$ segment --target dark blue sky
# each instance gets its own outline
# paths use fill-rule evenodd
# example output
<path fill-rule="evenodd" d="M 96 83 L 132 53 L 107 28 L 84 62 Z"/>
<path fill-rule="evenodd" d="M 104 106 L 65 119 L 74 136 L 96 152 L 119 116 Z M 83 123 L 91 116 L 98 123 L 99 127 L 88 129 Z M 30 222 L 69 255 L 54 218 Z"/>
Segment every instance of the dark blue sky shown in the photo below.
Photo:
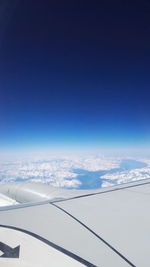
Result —
<path fill-rule="evenodd" d="M 17 1 L 5 0 L 0 3 L 0 145 L 3 149 L 53 145 L 106 147 L 136 147 L 149 146 L 150 142 L 150 21 L 150 2 L 146 0 L 140 1 L 136 0 L 102 1 L 84 1 L 80 0 L 64 1 L 44 1 L 35 0 Z"/>

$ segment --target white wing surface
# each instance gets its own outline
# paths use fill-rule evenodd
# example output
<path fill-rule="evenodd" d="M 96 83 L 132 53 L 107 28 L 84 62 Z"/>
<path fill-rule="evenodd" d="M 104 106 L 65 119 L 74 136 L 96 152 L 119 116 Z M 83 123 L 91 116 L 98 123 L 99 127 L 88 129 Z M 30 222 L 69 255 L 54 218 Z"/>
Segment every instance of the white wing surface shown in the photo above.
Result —
<path fill-rule="evenodd" d="M 150 179 L 138 182 L 112 187 L 108 189 L 81 192 L 60 190 L 60 198 L 59 195 L 59 190 L 52 189 L 48 186 L 27 184 L 20 184 L 1 186 L 0 192 L 17 201 L 27 199 L 28 194 L 31 203 L 15 205 L 7 207 L 2 207 L 0 211 L 0 267 L 5 267 L 9 266 L 13 267 L 22 266 L 31 267 L 80 266 L 119 267 L 131 266 L 150 267 L 150 217 L 149 213 L 150 209 Z"/>

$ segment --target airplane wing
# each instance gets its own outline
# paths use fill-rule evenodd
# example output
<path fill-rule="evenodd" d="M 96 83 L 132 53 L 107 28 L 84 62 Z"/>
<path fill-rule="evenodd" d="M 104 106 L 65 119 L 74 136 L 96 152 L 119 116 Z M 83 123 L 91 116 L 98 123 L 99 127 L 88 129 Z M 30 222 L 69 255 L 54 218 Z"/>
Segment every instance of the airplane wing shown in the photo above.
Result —
<path fill-rule="evenodd" d="M 150 218 L 149 214 L 150 208 L 150 179 L 99 190 L 91 191 L 78 191 L 57 190 L 46 185 L 24 184 L 19 183 L 1 186 L 0 193 L 8 197 L 12 197 L 16 202 L 27 202 L 27 196 L 29 196 L 29 203 L 10 206 L 1 207 L 0 212 L 0 267 L 47 267 L 88 266 L 111 267 L 125 267 L 129 266 L 150 267 Z"/>

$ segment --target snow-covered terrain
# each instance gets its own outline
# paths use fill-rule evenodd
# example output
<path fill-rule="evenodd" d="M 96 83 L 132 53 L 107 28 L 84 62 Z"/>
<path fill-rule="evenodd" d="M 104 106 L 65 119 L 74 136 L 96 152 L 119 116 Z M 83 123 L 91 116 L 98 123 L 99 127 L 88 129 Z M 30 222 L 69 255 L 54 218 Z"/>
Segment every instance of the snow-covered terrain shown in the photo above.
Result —
<path fill-rule="evenodd" d="M 18 160 L 12 161 L 0 160 L 0 184 L 25 181 L 45 183 L 53 186 L 66 188 L 71 189 L 92 189 L 111 186 L 114 185 L 143 179 L 150 178 L 150 159 L 119 158 L 106 157 L 102 156 L 80 157 L 72 157 L 66 156 L 64 157 L 43 159 L 37 160 Z M 15 203 L 9 199 L 1 195 L 0 198 L 0 205 L 10 205 Z"/>
<path fill-rule="evenodd" d="M 108 170 L 114 168 L 118 168 L 120 160 L 112 159 L 108 159 L 96 157 L 86 158 L 70 158 L 66 157 L 64 158 L 34 161 L 16 161 L 0 162 L 0 182 L 3 183 L 19 181 L 27 181 L 47 183 L 59 187 L 65 187 L 69 188 L 76 187 L 78 188 L 81 182 L 75 178 L 78 176 L 73 170 L 76 169 L 81 169 L 91 171 L 104 170 Z"/>
<path fill-rule="evenodd" d="M 35 160 L 1 161 L 0 164 L 0 183 L 5 183 L 19 181 L 26 181 L 46 183 L 57 187 L 74 188 L 80 188 L 82 182 L 80 178 L 82 175 L 86 176 L 87 174 L 87 179 L 90 179 L 91 174 L 91 180 L 93 175 L 97 175 L 98 178 L 102 180 L 101 187 L 108 186 L 141 179 L 150 178 L 150 160 L 142 159 L 136 159 L 136 162 L 140 162 L 145 163 L 145 167 L 139 166 L 136 169 L 136 164 L 130 168 L 120 168 L 120 165 L 123 159 L 121 158 L 112 158 L 97 156 L 90 157 L 71 157 L 55 158 L 39 160 Z"/>

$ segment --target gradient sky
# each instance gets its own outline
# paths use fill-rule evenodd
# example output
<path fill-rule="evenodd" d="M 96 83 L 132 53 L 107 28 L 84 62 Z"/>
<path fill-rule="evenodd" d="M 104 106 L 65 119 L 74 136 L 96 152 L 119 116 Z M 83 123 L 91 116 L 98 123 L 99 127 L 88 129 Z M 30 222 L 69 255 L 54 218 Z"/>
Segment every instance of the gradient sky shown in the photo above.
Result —
<path fill-rule="evenodd" d="M 64 1 L 60 0 L 52 1 L 40 0 L 13 1 L 5 0 L 0 2 L 0 145 L 1 149 L 22 149 L 26 147 L 66 146 L 105 147 L 150 147 L 150 2 L 146 0 L 92 1 L 72 0 Z"/>

